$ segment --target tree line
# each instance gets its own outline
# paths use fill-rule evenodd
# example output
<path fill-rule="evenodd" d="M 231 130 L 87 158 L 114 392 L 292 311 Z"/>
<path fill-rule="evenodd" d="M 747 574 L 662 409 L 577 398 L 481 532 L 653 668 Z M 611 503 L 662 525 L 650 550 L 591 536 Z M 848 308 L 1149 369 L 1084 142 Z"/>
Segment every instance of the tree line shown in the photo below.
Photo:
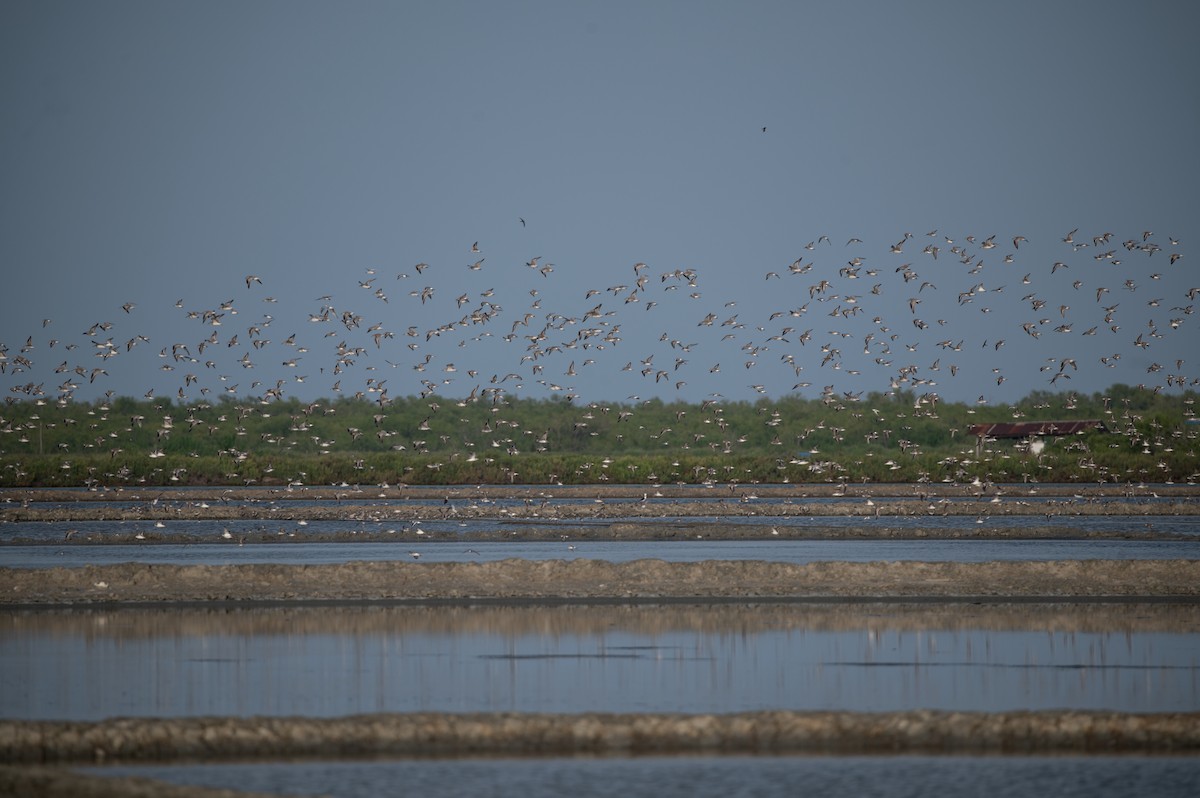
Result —
<path fill-rule="evenodd" d="M 562 399 L 405 397 L 381 403 L 355 396 L 315 402 L 226 397 L 203 404 L 119 397 L 93 402 L 11 401 L 0 416 L 0 486 L 151 484 L 530 483 L 595 483 L 845 481 L 901 482 L 986 478 L 998 481 L 1191 481 L 1197 474 L 1195 393 L 1162 394 L 1132 386 L 1116 385 L 1091 395 L 1035 391 L 1016 403 L 998 406 L 944 401 L 906 391 L 887 393 L 691 403 L 659 400 L 577 403 Z M 1099 419 L 1106 429 L 1046 440 L 1045 448 L 1035 452 L 1013 440 L 977 441 L 969 430 L 974 423 Z"/>

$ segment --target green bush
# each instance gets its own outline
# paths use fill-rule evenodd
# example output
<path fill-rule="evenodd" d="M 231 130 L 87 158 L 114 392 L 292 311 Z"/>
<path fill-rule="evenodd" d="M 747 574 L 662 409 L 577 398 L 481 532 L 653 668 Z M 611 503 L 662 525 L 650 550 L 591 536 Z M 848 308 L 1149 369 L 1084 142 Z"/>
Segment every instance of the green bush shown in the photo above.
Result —
<path fill-rule="evenodd" d="M 790 396 L 772 401 L 690 404 L 660 401 L 577 405 L 565 400 L 518 399 L 499 404 L 404 396 L 381 405 L 354 397 L 314 403 L 231 398 L 198 405 L 117 397 L 108 402 L 48 404 L 14 400 L 0 414 L 0 485 L 13 487 L 133 484 L 198 485 L 387 483 L 430 484 L 625 484 L 727 482 L 897 482 L 986 479 L 997 481 L 1194 481 L 1198 470 L 1194 394 L 1166 395 L 1118 384 L 1105 393 L 1086 396 L 1037 392 L 1010 406 L 981 408 L 960 403 L 928 402 L 910 393 L 872 394 L 846 404 Z M 1036 456 L 1012 440 L 985 441 L 980 450 L 968 429 L 977 422 L 1083 419 L 1102 420 L 1108 430 L 1049 440 Z"/>

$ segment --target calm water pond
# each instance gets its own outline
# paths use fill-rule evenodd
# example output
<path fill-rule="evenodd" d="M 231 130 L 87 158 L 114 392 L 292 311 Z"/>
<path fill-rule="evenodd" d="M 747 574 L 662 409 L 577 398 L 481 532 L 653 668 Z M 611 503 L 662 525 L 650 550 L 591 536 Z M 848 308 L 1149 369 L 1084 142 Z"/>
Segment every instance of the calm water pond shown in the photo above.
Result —
<path fill-rule="evenodd" d="M 92 720 L 118 716 L 281 715 L 336 716 L 359 713 L 424 711 L 627 712 L 731 712 L 770 709 L 876 711 L 930 709 L 996 711 L 1065 708 L 1148 712 L 1200 710 L 1200 608 L 1193 604 L 976 605 L 968 604 L 664 605 L 594 606 L 374 606 L 0 611 L 0 715 L 6 718 Z"/>
<path fill-rule="evenodd" d="M 979 757 L 969 756 L 818 757 L 730 756 L 710 757 L 476 759 L 340 762 L 269 763 L 93 768 L 86 772 L 104 775 L 137 775 L 180 784 L 260 791 L 291 795 L 327 795 L 336 798 L 373 798 L 379 795 L 417 795 L 427 798 L 469 795 L 535 798 L 567 795 L 590 798 L 641 796 L 689 798 L 816 795 L 831 798 L 924 798 L 929 795 L 1011 797 L 1053 795 L 1062 798 L 1112 798 L 1116 796 L 1168 798 L 1191 798 L 1200 782 L 1200 757 Z"/>

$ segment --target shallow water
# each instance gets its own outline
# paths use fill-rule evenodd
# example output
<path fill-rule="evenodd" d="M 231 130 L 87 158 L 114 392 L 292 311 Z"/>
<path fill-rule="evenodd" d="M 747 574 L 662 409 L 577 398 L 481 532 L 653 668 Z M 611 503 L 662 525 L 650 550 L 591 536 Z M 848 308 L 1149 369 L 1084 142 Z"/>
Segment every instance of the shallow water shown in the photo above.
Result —
<path fill-rule="evenodd" d="M 94 720 L 122 716 L 333 716 L 378 712 L 734 712 L 764 709 L 875 711 L 930 709 L 978 711 L 1094 709 L 1134 712 L 1200 711 L 1200 608 L 1192 604 L 840 604 L 833 605 L 391 606 L 34 610 L 0 611 L 0 718 Z M 554 508 L 592 500 L 555 500 L 544 517 L 512 521 L 504 511 L 524 500 L 486 501 L 498 511 L 491 519 L 444 518 L 441 502 L 403 501 L 430 508 L 421 521 L 168 521 L 160 528 L 150 521 L 0 524 L 0 543 L 26 538 L 42 545 L 0 545 L 0 565 L 31 568 L 137 561 L 189 564 L 312 563 L 407 559 L 417 550 L 422 562 L 567 559 L 762 560 L 781 562 L 906 560 L 951 561 L 1197 558 L 1200 516 L 1078 516 L 1055 500 L 1053 526 L 1075 531 L 1136 535 L 1144 540 L 756 540 L 431 542 L 415 531 L 493 533 L 499 538 L 534 529 L 574 533 L 594 522 L 554 519 Z M 104 768 L 95 773 L 142 775 L 179 783 L 345 798 L 392 793 L 448 795 L 837 795 L 1192 795 L 1200 779 L 1200 759 L 1158 757 L 733 757 L 565 758 L 230 764 Z M 967 536 L 980 528 L 1018 530 L 1045 517 L 901 516 L 715 516 L 608 519 L 598 523 L 714 523 L 791 529 L 867 527 L 950 530 Z M 212 539 L 212 543 L 80 545 L 79 539 L 127 538 L 139 532 L 164 539 Z M 279 536 L 280 543 L 236 545 L 239 537 Z M 347 542 L 303 542 L 321 536 L 351 535 Z M 354 541 L 359 536 L 395 535 L 395 542 Z M 698 489 L 695 501 L 725 501 Z M 807 502 L 862 503 L 850 498 Z"/>
<path fill-rule="evenodd" d="M 799 564 L 824 561 L 853 562 L 892 561 L 957 562 L 1081 560 L 1093 559 L 1200 559 L 1200 541 L 1074 540 L 757 540 L 723 541 L 701 540 L 666 541 L 444 542 L 408 538 L 394 542 L 307 543 L 293 542 L 239 545 L 235 542 L 204 544 L 141 544 L 0 546 L 0 566 L 19 568 L 77 567 L 131 562 L 202 565 L 259 563 L 264 564 L 328 564 L 361 561 L 411 560 L 416 552 L 421 562 L 485 562 L 516 558 L 530 560 L 564 560 L 583 559 L 624 562 L 642 559 L 659 559 L 672 562 L 698 562 L 708 560 L 753 560 Z"/>
<path fill-rule="evenodd" d="M 1194 795 L 1200 780 L 1200 758 L 1128 756 L 1114 757 L 1047 757 L 907 756 L 773 756 L 481 759 L 226 764 L 92 768 L 86 772 L 102 775 L 137 775 L 175 783 L 298 795 L 324 794 L 336 798 L 370 798 L 386 794 L 420 795 L 426 798 L 468 795 L 546 797 L 554 796 L 687 798 L 812 795 L 857 798 L 922 798 L 928 795 L 1014 797 L 1045 795 L 1094 798 L 1117 796 L 1174 798 Z"/>
<path fill-rule="evenodd" d="M 603 519 L 559 519 L 550 515 L 513 520 L 501 517 L 466 519 L 445 518 L 435 513 L 419 520 L 314 520 L 302 523 L 291 520 L 168 520 L 160 524 L 149 520 L 0 522 L 0 542 L 62 543 L 69 533 L 75 541 L 128 540 L 138 533 L 154 539 L 186 538 L 191 542 L 204 541 L 223 542 L 225 529 L 235 538 L 275 537 L 281 540 L 301 540 L 323 536 L 377 536 L 418 537 L 421 532 L 448 534 L 493 534 L 500 537 L 548 531 L 571 535 L 611 524 L 676 525 L 685 531 L 689 525 L 716 524 L 735 526 L 775 527 L 781 530 L 894 530 L 919 534 L 924 530 L 959 533 L 966 538 L 985 530 L 1020 531 L 1033 524 L 1058 528 L 1072 534 L 1091 533 L 1145 537 L 1186 537 L 1200 543 L 1200 515 L 1086 515 L 1056 514 L 1048 522 L 1044 516 L 907 515 L 903 516 L 836 515 L 824 516 L 721 515 L 642 517 L 615 517 Z"/>
<path fill-rule="evenodd" d="M 932 709 L 975 711 L 1089 709 L 1143 712 L 1200 711 L 1200 650 L 1196 645 L 1200 609 L 1193 605 L 835 605 L 701 605 L 366 607 L 8 611 L 0 614 L 0 716 L 18 719 L 95 720 L 119 716 L 283 715 L 330 716 L 379 712 L 734 712 L 771 709 L 873 711 Z"/>

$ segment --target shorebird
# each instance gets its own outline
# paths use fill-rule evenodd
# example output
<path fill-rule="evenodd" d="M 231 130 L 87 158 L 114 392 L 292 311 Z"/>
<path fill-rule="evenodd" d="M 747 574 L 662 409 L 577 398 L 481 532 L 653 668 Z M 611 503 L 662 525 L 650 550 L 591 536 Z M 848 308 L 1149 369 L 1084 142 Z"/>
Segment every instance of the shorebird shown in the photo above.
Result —
<path fill-rule="evenodd" d="M 1037 375 L 1032 339 L 1054 330 L 1054 340 L 1093 345 L 1106 337 L 1115 342 L 1104 354 L 1065 349 L 1059 361 L 1073 366 L 1048 370 L 1052 382 L 1083 381 L 1089 369 L 1136 368 L 1149 390 L 1186 387 L 1194 380 L 1167 350 L 1172 331 L 1187 331 L 1200 288 L 1184 290 L 1175 271 L 1147 269 L 1144 278 L 1159 289 L 1148 302 L 1100 307 L 1108 287 L 1096 287 L 1096 304 L 1069 300 L 1096 269 L 1127 268 L 1114 283 L 1136 292 L 1134 258 L 1149 258 L 1161 249 L 1152 233 L 1139 227 L 1130 236 L 1078 235 L 1075 229 L 1043 250 L 1021 235 L 951 236 L 932 229 L 921 253 L 932 257 L 886 269 L 875 266 L 878 257 L 903 253 L 912 234 L 871 244 L 854 235 L 845 244 L 857 246 L 853 257 L 822 258 L 833 251 L 826 235 L 808 242 L 786 271 L 768 264 L 767 279 L 722 289 L 720 305 L 739 310 L 690 315 L 680 301 L 710 302 L 713 292 L 700 290 L 701 270 L 687 266 L 657 273 L 641 260 L 634 262 L 635 283 L 589 290 L 578 308 L 556 284 L 561 272 L 538 256 L 525 263 L 540 274 L 525 300 L 529 280 L 509 275 L 499 289 L 480 292 L 460 270 L 442 273 L 421 261 L 414 270 L 428 283 L 402 299 L 405 335 L 396 337 L 387 319 L 368 327 L 358 291 L 322 293 L 315 308 L 300 309 L 319 332 L 287 335 L 272 343 L 270 314 L 254 318 L 230 299 L 207 309 L 186 310 L 183 297 L 174 304 L 183 332 L 157 354 L 155 383 L 142 396 L 164 409 L 170 396 L 194 414 L 210 390 L 244 408 L 276 416 L 305 378 L 292 375 L 301 358 L 333 384 L 303 387 L 372 402 L 381 413 L 399 396 L 414 394 L 424 403 L 446 396 L 461 418 L 422 409 L 403 423 L 396 414 L 366 437 L 357 426 L 324 422 L 328 433 L 311 429 L 327 408 L 263 439 L 273 446 L 308 446 L 330 452 L 372 444 L 400 451 L 437 452 L 435 471 L 451 461 L 477 463 L 487 442 L 460 433 L 470 407 L 487 404 L 497 453 L 552 448 L 556 441 L 539 430 L 508 430 L 508 400 L 523 396 L 555 396 L 574 403 L 583 391 L 570 384 L 550 381 L 549 374 L 605 380 L 603 389 L 633 396 L 601 423 L 606 412 L 597 409 L 566 424 L 567 435 L 611 440 L 621 446 L 666 446 L 734 453 L 749 440 L 743 421 L 705 409 L 706 428 L 694 434 L 674 431 L 658 423 L 641 426 L 631 412 L 644 400 L 628 382 L 641 380 L 655 398 L 721 379 L 719 364 L 732 358 L 755 370 L 754 381 L 731 386 L 752 399 L 786 390 L 803 391 L 812 387 L 802 372 L 820 367 L 844 383 L 820 395 L 830 414 L 855 413 L 854 401 L 877 387 L 893 396 L 909 389 L 934 395 L 936 379 L 993 379 L 1008 386 Z M 47 349 L 45 338 L 29 335 L 18 352 L 0 347 L 0 373 L 26 375 L 40 367 L 53 372 L 61 400 L 69 400 L 75 391 L 101 391 L 125 380 L 124 364 L 156 353 L 137 344 L 152 338 L 99 319 L 76 341 L 49 338 L 55 357 L 40 365 L 36 356 Z M 1019 302 L 979 273 L 1001 273 L 994 259 L 986 267 L 981 255 L 993 249 L 1006 249 L 1005 265 L 1032 258 L 1020 283 L 1033 286 Z M 798 287 L 804 306 L 772 301 L 769 314 L 749 299 L 764 282 L 780 298 L 790 295 L 787 277 L 812 274 Z M 53 388 L 21 375 L 8 393 L 49 404 Z M 171 439 L 140 440 L 136 450 L 156 463 L 167 462 L 181 431 Z M 374 267 L 346 278 L 385 303 Z M 209 435 L 234 435 L 244 418 L 194 426 Z M 1154 345 L 1156 362 L 1126 366 L 1119 355 Z M 137 296 L 116 317 L 128 325 L 144 314 L 148 302 Z M 803 333 L 782 324 L 806 314 L 811 306 L 823 320 Z M 145 427 L 131 423 L 128 431 L 101 443 L 115 451 Z M 937 344 L 941 356 L 926 366 L 907 357 Z M 909 318 L 900 334 L 895 299 L 908 295 Z M 781 444 L 788 439 L 786 420 L 775 423 L 766 440 Z M 935 286 L 946 279 L 970 281 L 942 297 Z M 386 386 L 375 368 L 407 366 Z M 252 370 L 257 378 L 234 383 L 232 365 Z M 1001 364 L 997 353 L 1006 335 L 1014 340 L 1002 351 L 1017 358 Z M 615 353 L 620 343 L 637 348 L 636 360 Z M 1184 255 L 1177 239 L 1170 239 L 1171 263 Z M 838 343 L 847 337 L 864 343 L 853 352 Z M 79 362 L 87 352 L 104 361 L 103 366 Z M 271 309 L 288 325 L 286 302 Z M 870 292 L 849 287 L 870 275 Z M 590 300 L 611 291 L 613 306 Z M 631 318 L 629 304 L 653 311 Z M 247 290 L 263 280 L 248 274 L 243 280 Z M 468 265 L 468 271 L 481 271 L 483 258 Z M 481 367 L 493 381 L 475 379 Z M 504 335 L 491 338 L 497 320 Z M 162 473 L 183 477 L 174 465 Z M 918 292 L 904 286 L 916 280 Z"/>

